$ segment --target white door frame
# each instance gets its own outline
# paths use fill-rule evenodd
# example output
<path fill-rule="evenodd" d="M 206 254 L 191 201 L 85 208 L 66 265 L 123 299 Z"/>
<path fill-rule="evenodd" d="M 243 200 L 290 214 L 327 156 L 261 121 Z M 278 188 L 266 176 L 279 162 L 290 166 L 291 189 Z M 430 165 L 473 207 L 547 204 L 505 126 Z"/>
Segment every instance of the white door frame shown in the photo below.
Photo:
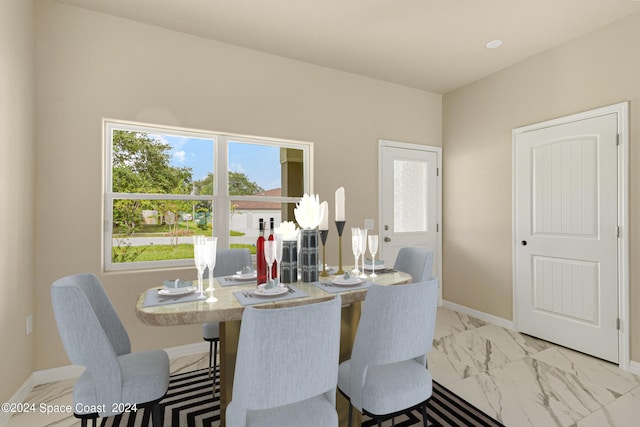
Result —
<path fill-rule="evenodd" d="M 442 147 L 417 144 L 380 139 L 378 142 L 378 235 L 383 236 L 384 232 L 381 220 L 383 215 L 382 202 L 382 185 L 380 181 L 383 165 L 382 152 L 384 147 L 389 147 L 434 152 L 437 154 L 437 166 L 438 170 L 437 177 L 437 193 L 436 198 L 437 208 L 436 206 L 437 217 L 436 246 L 438 254 L 434 268 L 434 276 L 439 277 L 439 290 L 438 305 L 442 305 L 442 291 L 443 287 L 442 274 L 442 172 Z"/>
<path fill-rule="evenodd" d="M 628 228 L 629 220 L 629 123 L 628 114 L 629 108 L 628 101 L 568 116 L 513 129 L 512 134 L 512 254 L 513 276 L 513 314 L 514 324 L 517 330 L 519 322 L 517 307 L 517 288 L 516 283 L 517 265 L 516 248 L 517 250 L 516 233 L 517 220 L 516 203 L 517 174 L 516 169 L 516 139 L 519 134 L 576 121 L 588 119 L 609 114 L 616 113 L 618 120 L 618 223 L 619 227 L 618 252 L 618 317 L 620 321 L 620 326 L 618 331 L 619 353 L 619 367 L 625 370 L 630 370 L 629 319 L 629 232 Z"/>

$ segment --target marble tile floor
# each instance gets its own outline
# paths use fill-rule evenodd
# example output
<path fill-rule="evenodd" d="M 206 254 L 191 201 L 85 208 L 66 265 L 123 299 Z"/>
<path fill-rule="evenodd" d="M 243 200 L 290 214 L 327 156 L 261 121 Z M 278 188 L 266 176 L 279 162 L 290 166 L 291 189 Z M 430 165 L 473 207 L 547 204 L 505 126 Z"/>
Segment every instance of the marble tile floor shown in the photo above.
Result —
<path fill-rule="evenodd" d="M 619 369 L 614 365 L 556 345 L 502 328 L 444 308 L 439 307 L 433 349 L 429 356 L 429 365 L 434 379 L 509 427 L 546 426 L 597 427 L 640 427 L 640 377 Z M 38 404 L 42 402 L 54 405 L 70 404 L 74 380 L 67 380 L 35 387 L 26 400 Z M 70 414 L 35 414 L 13 415 L 6 427 L 77 426 L 81 424 Z M 208 353 L 171 360 L 171 373 L 183 372 L 208 367 Z"/>

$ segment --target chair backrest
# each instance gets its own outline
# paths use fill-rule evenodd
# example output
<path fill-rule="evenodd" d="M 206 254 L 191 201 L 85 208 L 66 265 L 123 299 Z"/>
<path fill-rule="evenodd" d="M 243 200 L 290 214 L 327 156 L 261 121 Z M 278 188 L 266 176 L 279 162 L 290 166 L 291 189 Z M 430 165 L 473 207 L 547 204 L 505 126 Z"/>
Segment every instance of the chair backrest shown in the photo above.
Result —
<path fill-rule="evenodd" d="M 214 268 L 214 277 L 233 275 L 238 271 L 241 271 L 243 267 L 252 265 L 251 254 L 248 248 L 238 248 L 236 249 L 218 249 L 216 253 L 216 264 Z"/>
<path fill-rule="evenodd" d="M 424 282 L 432 278 L 433 256 L 433 252 L 426 248 L 416 247 L 404 247 L 399 250 L 394 266 L 395 270 L 411 274 L 413 283 L 420 282 Z"/>
<path fill-rule="evenodd" d="M 116 402 L 121 399 L 122 379 L 117 356 L 130 353 L 131 347 L 128 335 L 98 278 L 92 274 L 80 274 L 65 277 L 57 280 L 51 285 L 51 294 L 53 311 L 64 348 L 72 363 L 87 367 L 97 385 L 96 390 L 98 401 L 105 402 Z"/>
<path fill-rule="evenodd" d="M 249 307 L 245 309 L 242 320 L 236 361 L 232 401 L 233 407 L 240 411 L 272 408 L 305 400 L 324 393 L 332 404 L 335 405 L 339 357 L 341 298 L 338 296 L 328 301 L 291 307 L 272 309 L 260 309 Z M 227 410 L 228 418 L 242 416 L 240 413 L 231 414 Z"/>
<path fill-rule="evenodd" d="M 426 366 L 427 353 L 431 350 L 435 326 L 438 292 L 438 278 L 429 281 L 403 285 L 387 286 L 372 284 L 369 288 L 362 308 L 362 312 L 351 356 L 351 371 L 350 386 L 352 403 L 358 410 L 362 408 L 362 390 L 366 377 L 367 366 L 387 364 L 413 359 Z"/>

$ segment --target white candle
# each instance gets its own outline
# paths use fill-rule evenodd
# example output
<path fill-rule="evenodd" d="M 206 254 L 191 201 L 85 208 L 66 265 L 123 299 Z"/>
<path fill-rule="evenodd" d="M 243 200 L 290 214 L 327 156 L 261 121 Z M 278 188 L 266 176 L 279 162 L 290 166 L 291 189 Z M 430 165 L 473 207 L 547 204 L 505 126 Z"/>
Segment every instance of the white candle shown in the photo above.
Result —
<path fill-rule="evenodd" d="M 336 190 L 335 195 L 335 221 L 345 221 L 345 194 L 344 187 L 341 187 Z"/>
<path fill-rule="evenodd" d="M 327 230 L 329 229 L 328 224 L 328 203 L 327 201 L 323 201 L 320 206 L 321 206 L 321 214 L 322 216 L 319 228 L 321 230 Z"/>

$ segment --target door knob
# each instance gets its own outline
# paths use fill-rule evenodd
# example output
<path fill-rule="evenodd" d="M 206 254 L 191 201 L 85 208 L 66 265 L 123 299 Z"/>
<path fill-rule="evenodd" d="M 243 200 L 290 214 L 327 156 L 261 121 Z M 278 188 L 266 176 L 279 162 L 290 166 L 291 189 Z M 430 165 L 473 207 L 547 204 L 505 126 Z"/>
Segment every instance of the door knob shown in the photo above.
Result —
<path fill-rule="evenodd" d="M 526 240 L 522 240 L 521 243 L 522 246 L 526 246 L 527 245 L 527 241 Z"/>
<path fill-rule="evenodd" d="M 384 242 L 389 242 L 392 240 L 388 237 L 384 237 Z"/>

